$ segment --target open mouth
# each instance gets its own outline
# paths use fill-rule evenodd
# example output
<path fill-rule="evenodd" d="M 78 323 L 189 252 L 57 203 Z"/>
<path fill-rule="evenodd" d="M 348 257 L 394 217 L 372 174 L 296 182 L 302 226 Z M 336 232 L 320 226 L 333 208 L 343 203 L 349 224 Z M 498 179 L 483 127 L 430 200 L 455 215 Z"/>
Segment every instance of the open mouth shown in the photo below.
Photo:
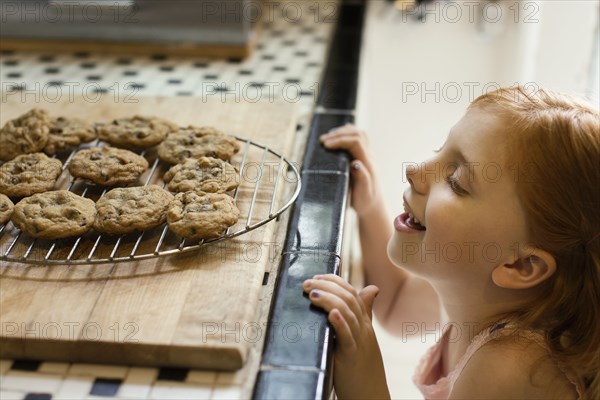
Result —
<path fill-rule="evenodd" d="M 423 231 L 427 230 L 426 229 L 426 227 L 420 223 L 420 222 L 409 210 L 408 213 L 408 217 L 405 222 L 406 224 L 407 225 L 413 229 Z"/>
<path fill-rule="evenodd" d="M 415 216 L 407 202 L 405 200 L 404 204 L 405 212 L 407 213 L 407 217 L 404 222 L 405 222 L 405 224 L 411 228 L 416 230 L 425 231 L 426 229 L 425 225 L 423 225 L 419 219 L 415 217 Z"/>

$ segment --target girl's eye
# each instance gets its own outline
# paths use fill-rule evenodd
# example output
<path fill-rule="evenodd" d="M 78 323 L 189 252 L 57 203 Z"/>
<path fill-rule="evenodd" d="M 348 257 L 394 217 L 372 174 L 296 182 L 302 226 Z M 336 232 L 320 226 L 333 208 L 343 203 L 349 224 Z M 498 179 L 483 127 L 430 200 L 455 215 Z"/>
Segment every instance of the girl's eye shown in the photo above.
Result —
<path fill-rule="evenodd" d="M 448 176 L 446 179 L 451 189 L 457 194 L 462 196 L 463 195 L 468 195 L 468 192 L 461 187 L 457 180 L 457 179 L 452 176 Z"/>

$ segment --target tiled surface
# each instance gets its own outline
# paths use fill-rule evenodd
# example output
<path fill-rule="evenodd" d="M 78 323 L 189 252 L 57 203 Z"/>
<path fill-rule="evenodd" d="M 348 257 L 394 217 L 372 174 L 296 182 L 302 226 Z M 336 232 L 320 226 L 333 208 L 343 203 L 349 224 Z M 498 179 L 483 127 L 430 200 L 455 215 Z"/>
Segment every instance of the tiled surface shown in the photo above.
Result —
<path fill-rule="evenodd" d="M 91 53 L 71 54 L 0 52 L 0 75 L 2 90 L 9 91 L 18 90 L 25 96 L 83 95 L 92 98 L 99 96 L 220 96 L 230 99 L 236 96 L 251 101 L 258 98 L 281 97 L 298 105 L 299 119 L 297 140 L 305 142 L 309 134 L 311 116 L 320 91 L 320 81 L 327 55 L 331 28 L 335 25 L 335 19 L 324 18 L 319 9 L 309 7 L 315 2 L 294 3 L 302 5 L 302 18 L 286 19 L 277 11 L 286 6 L 285 1 L 274 2 L 275 10 L 272 19 L 266 21 L 255 53 L 246 60 L 215 60 L 152 56 L 144 57 L 104 56 Z M 44 398 L 51 399 L 100 399 L 113 397 L 127 399 L 212 398 L 216 399 L 249 398 L 258 372 L 261 349 L 252 349 L 245 367 L 237 372 L 223 372 L 145 368 L 102 365 L 0 360 L 0 399 Z M 263 313 L 262 317 L 265 321 L 277 272 L 272 270 L 266 277 L 261 298 Z"/>

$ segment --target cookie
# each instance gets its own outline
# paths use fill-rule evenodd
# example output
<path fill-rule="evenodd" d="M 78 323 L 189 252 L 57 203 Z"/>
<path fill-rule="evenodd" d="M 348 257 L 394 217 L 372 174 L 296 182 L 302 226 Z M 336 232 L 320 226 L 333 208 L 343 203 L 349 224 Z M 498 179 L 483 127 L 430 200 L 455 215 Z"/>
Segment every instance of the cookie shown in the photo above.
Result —
<path fill-rule="evenodd" d="M 158 155 L 161 160 L 173 164 L 181 163 L 188 158 L 198 158 L 206 156 L 218 158 L 224 160 L 229 160 L 236 153 L 240 150 L 240 146 L 236 139 L 212 127 L 202 127 L 200 128 L 191 126 L 169 134 L 165 140 L 158 147 Z"/>
<path fill-rule="evenodd" d="M 10 199 L 6 196 L 4 194 L 0 194 L 0 225 L 4 225 L 7 221 L 9 221 L 13 213 L 14 205 Z"/>
<path fill-rule="evenodd" d="M 115 234 L 123 234 L 135 231 L 142 231 L 153 228 L 162 224 L 166 221 L 166 214 L 169 207 L 174 198 L 172 194 L 156 185 L 151 185 L 143 187 L 132 187 L 112 189 L 96 202 L 97 214 L 94 229 L 100 232 Z"/>
<path fill-rule="evenodd" d="M 39 109 L 33 109 L 25 114 L 15 119 L 8 121 L 0 131 L 0 160 L 10 160 L 21 154 L 35 153 L 43 149 L 48 140 L 49 128 L 51 121 L 46 110 Z"/>
<path fill-rule="evenodd" d="M 57 239 L 81 235 L 90 229 L 95 221 L 96 209 L 93 201 L 75 194 L 66 190 L 60 190 L 36 194 L 23 199 L 15 205 L 12 221 L 20 230 L 35 238 Z"/>
<path fill-rule="evenodd" d="M 225 161 L 210 157 L 202 157 L 198 159 L 188 159 L 183 162 L 172 167 L 164 174 L 163 179 L 165 183 L 168 183 L 168 189 L 174 192 L 199 191 L 210 193 L 224 193 L 234 189 L 239 186 L 239 172 L 232 165 Z"/>
<path fill-rule="evenodd" d="M 64 152 L 69 151 L 79 146 L 80 144 L 90 142 L 96 139 L 97 136 L 95 128 L 90 124 L 79 119 L 73 118 L 58 117 L 52 119 L 49 128 L 48 140 L 44 148 L 44 153 L 51 155 Z"/>
<path fill-rule="evenodd" d="M 34 153 L 20 155 L 14 159 L 3 164 L 0 168 L 0 192 L 8 196 L 22 197 L 51 190 L 52 190 L 58 178 L 62 172 L 62 164 L 60 160 L 51 158 L 42 153 Z"/>
<path fill-rule="evenodd" d="M 141 174 L 148 168 L 148 163 L 146 159 L 128 150 L 120 149 L 112 147 L 95 147 L 78 151 L 73 157 L 69 165 L 69 172 L 75 177 L 84 178 L 101 185 L 111 186 L 136 182 Z"/>
<path fill-rule="evenodd" d="M 109 143 L 115 146 L 130 148 L 147 148 L 158 144 L 163 141 L 169 132 L 174 132 L 179 129 L 178 125 L 161 118 L 139 116 L 137 115 L 131 118 L 126 118 L 116 119 L 109 123 L 96 126 L 100 139 Z"/>
<path fill-rule="evenodd" d="M 178 193 L 175 198 L 167 214 L 167 222 L 170 229 L 176 234 L 187 239 L 207 239 L 219 237 L 225 232 L 228 227 L 234 225 L 239 218 L 240 213 L 235 203 L 234 199 L 226 194 L 208 193 L 188 191 L 184 193 Z"/>

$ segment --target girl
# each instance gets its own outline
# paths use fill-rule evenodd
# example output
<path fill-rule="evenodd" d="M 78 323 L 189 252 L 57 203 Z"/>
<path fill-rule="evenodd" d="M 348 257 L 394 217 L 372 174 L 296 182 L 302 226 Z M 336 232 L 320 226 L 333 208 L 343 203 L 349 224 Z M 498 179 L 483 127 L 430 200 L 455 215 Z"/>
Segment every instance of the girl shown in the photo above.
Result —
<path fill-rule="evenodd" d="M 434 319 L 440 311 L 448 322 L 439 342 L 425 355 L 415 375 L 415 382 L 427 399 L 600 399 L 600 203 L 600 119 L 598 110 L 580 100 L 545 90 L 530 93 L 519 87 L 498 90 L 478 97 L 450 132 L 446 142 L 431 160 L 407 169 L 406 176 L 410 186 L 403 194 L 404 212 L 392 221 L 386 214 L 363 133 L 349 124 L 322 136 L 325 148 L 348 150 L 352 156 L 352 206 L 357 211 L 366 282 L 372 284 L 359 292 L 335 274 L 318 276 L 303 282 L 312 304 L 324 309 L 336 333 L 334 384 L 338 398 L 389 398 L 382 359 L 371 322 L 372 309 L 385 326 L 397 329 L 402 300 L 417 294 L 436 301 L 422 304 Z"/>

